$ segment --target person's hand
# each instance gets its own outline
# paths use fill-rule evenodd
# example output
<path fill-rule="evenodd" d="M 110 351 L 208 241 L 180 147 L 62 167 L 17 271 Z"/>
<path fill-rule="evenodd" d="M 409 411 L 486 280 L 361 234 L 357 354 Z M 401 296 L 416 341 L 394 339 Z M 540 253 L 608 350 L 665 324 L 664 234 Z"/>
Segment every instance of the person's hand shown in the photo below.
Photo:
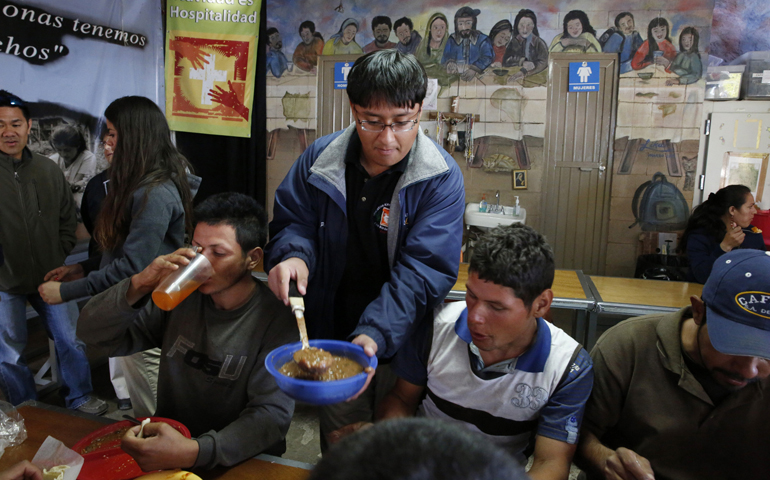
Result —
<path fill-rule="evenodd" d="M 606 461 L 604 469 L 604 476 L 606 480 L 654 480 L 655 476 L 649 461 L 645 458 L 628 449 L 621 447 L 616 450 Z"/>
<path fill-rule="evenodd" d="M 297 284 L 297 288 L 300 294 L 304 296 L 307 292 L 307 287 L 309 272 L 307 265 L 303 260 L 296 257 L 292 257 L 273 267 L 268 274 L 268 285 L 270 289 L 276 296 L 280 300 L 287 306 L 289 305 L 288 293 L 290 280 L 295 280 Z"/>
<path fill-rule="evenodd" d="M 495 68 L 502 67 L 502 62 L 494 62 L 489 65 L 490 68 Z"/>
<path fill-rule="evenodd" d="M 376 354 L 378 347 L 375 341 L 367 335 L 361 334 L 356 337 L 351 343 L 361 346 L 367 356 L 372 357 Z M 375 369 L 371 367 L 367 367 L 363 370 L 368 374 L 365 382 L 361 389 L 354 395 L 346 400 L 348 402 L 355 400 L 367 389 L 375 373 Z"/>
<path fill-rule="evenodd" d="M 152 292 L 155 288 L 167 275 L 176 270 L 181 266 L 188 265 L 195 256 L 196 252 L 191 248 L 181 248 L 170 254 L 159 256 L 143 270 L 131 277 L 131 288 L 135 290 L 139 294 L 143 296 Z"/>
<path fill-rule="evenodd" d="M 535 66 L 534 62 L 526 61 L 522 64 L 522 66 L 525 70 L 530 71 L 534 70 Z"/>
<path fill-rule="evenodd" d="M 477 73 L 474 69 L 469 68 L 464 72 L 460 76 L 463 81 L 470 81 L 474 79 Z"/>
<path fill-rule="evenodd" d="M 524 72 L 519 71 L 514 74 L 510 76 L 509 77 L 507 81 L 508 84 L 512 84 L 525 77 L 525 76 Z"/>
<path fill-rule="evenodd" d="M 0 474 L 0 480 L 43 480 L 42 471 L 36 466 L 31 463 L 27 460 L 24 460 L 12 466 Z"/>
<path fill-rule="evenodd" d="M 206 56 L 205 52 L 198 47 L 186 42 L 179 40 L 171 40 L 169 43 L 169 49 L 175 51 L 183 58 L 188 59 L 194 68 L 202 68 L 204 64 L 208 64 L 209 63 L 205 56 Z"/>
<path fill-rule="evenodd" d="M 660 65 L 666 68 L 670 65 L 671 62 L 666 58 L 662 56 L 658 56 L 660 57 L 655 57 L 654 62 L 655 60 L 655 64 Z"/>
<path fill-rule="evenodd" d="M 674 78 L 670 79 L 667 79 L 665 83 L 666 85 L 667 86 L 680 85 L 680 79 L 678 78 Z"/>
<path fill-rule="evenodd" d="M 216 87 L 209 90 L 209 95 L 211 100 L 232 109 L 248 121 L 249 109 L 240 100 L 230 80 L 228 80 L 229 91 L 226 91 L 218 85 Z"/>
<path fill-rule="evenodd" d="M 458 72 L 458 67 L 456 62 L 448 62 L 446 65 L 446 70 L 448 74 L 457 74 Z"/>
<path fill-rule="evenodd" d="M 372 422 L 364 421 L 360 421 L 355 423 L 344 426 L 326 435 L 327 442 L 330 444 L 334 444 L 338 442 L 344 438 L 360 430 L 363 430 L 372 426 L 373 424 Z"/>
<path fill-rule="evenodd" d="M 141 427 L 137 426 L 130 429 L 121 440 L 121 448 L 135 459 L 143 471 L 162 470 L 180 468 L 188 468 L 193 466 L 197 458 L 199 447 L 197 441 L 186 438 L 178 431 L 166 423 L 158 422 L 144 425 L 143 438 L 136 437 Z"/>
<path fill-rule="evenodd" d="M 739 247 L 743 242 L 745 237 L 745 233 L 741 230 L 743 229 L 732 221 L 719 247 L 725 252 L 729 252 L 733 249 Z"/>
<path fill-rule="evenodd" d="M 55 280 L 53 281 L 66 282 L 76 280 L 84 277 L 84 270 L 81 264 L 74 264 L 72 265 L 68 265 L 62 266 L 48 272 L 44 277 L 43 281 Z"/>
<path fill-rule="evenodd" d="M 38 287 L 38 291 L 41 297 L 44 301 L 50 305 L 55 305 L 63 303 L 60 291 L 61 282 L 49 281 L 42 284 Z"/>

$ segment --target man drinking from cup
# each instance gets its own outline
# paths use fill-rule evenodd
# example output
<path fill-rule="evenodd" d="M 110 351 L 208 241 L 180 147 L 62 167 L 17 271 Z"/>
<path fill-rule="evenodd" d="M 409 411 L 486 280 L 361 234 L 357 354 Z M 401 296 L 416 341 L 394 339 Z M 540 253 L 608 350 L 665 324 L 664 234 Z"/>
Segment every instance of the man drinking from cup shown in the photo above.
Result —
<path fill-rule="evenodd" d="M 186 424 L 194 438 L 188 440 L 166 423 L 150 423 L 144 429 L 144 439 L 136 438 L 136 431 L 129 431 L 123 439 L 122 448 L 135 458 L 142 470 L 198 467 L 229 466 L 261 453 L 281 454 L 285 449 L 285 439 L 295 405 L 278 387 L 264 366 L 265 356 L 274 349 L 298 338 L 297 328 L 290 311 L 263 284 L 252 277 L 251 272 L 261 261 L 267 233 L 266 213 L 255 200 L 242 194 L 224 193 L 207 198 L 195 210 L 196 225 L 192 242 L 213 266 L 214 274 L 170 312 L 163 311 L 149 301 L 151 293 L 167 274 L 188 264 L 195 256 L 194 250 L 187 248 L 156 258 L 147 268 L 93 298 L 82 311 L 77 333 L 89 346 L 104 348 L 110 356 L 127 355 L 153 347 L 161 347 L 156 415 L 172 418 Z"/>

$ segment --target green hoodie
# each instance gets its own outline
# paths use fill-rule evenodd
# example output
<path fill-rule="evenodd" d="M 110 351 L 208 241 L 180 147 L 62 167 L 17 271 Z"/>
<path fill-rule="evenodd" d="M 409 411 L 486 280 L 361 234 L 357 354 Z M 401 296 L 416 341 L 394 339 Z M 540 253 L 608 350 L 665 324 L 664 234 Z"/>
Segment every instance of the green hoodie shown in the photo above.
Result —
<path fill-rule="evenodd" d="M 15 166 L 13 157 L 0 152 L 0 243 L 3 249 L 5 261 L 0 267 L 0 291 L 15 294 L 28 294 L 36 292 L 46 273 L 62 265 L 65 259 L 75 244 L 76 214 L 74 201 L 68 184 L 56 163 L 25 148 L 20 163 Z"/>

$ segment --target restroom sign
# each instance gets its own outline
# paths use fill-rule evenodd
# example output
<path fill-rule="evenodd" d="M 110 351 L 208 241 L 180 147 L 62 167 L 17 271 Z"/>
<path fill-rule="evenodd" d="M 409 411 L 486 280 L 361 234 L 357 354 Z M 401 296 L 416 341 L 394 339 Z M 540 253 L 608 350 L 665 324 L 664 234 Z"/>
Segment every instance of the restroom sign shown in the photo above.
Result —
<path fill-rule="evenodd" d="M 598 92 L 600 83 L 600 62 L 594 62 L 583 61 L 579 62 L 569 62 L 569 83 L 568 92 Z"/>
<path fill-rule="evenodd" d="M 353 65 L 353 62 L 335 62 L 334 73 L 334 89 L 346 89 L 347 85 L 347 81 L 348 75 Z"/>

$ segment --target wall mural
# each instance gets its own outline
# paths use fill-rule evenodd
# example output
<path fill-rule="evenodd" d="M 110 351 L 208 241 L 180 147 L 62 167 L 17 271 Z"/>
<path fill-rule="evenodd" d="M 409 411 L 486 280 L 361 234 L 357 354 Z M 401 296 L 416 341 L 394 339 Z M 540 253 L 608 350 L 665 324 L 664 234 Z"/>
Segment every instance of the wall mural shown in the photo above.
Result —
<path fill-rule="evenodd" d="M 605 1 L 606 10 L 598 10 L 595 2 L 568 2 L 591 5 L 591 12 L 577 9 L 562 12 L 556 4 L 544 9 L 541 3 L 512 12 L 500 3 L 490 2 L 484 10 L 467 6 L 428 13 L 419 12 L 419 5 L 406 7 L 407 16 L 381 15 L 381 2 L 358 2 L 347 10 L 343 4 L 329 12 L 319 0 L 296 0 L 293 6 L 268 0 L 269 45 L 268 50 L 268 74 L 278 78 L 291 68 L 314 73 L 318 55 L 362 53 L 391 48 L 416 55 L 432 78 L 437 78 L 443 87 L 461 80 L 467 82 L 488 72 L 505 79 L 506 83 L 531 87 L 545 84 L 548 52 L 616 52 L 620 54 L 621 74 L 650 78 L 662 69 L 669 84 L 688 84 L 697 81 L 703 74 L 702 54 L 710 32 L 701 32 L 697 26 L 710 25 L 712 1 L 682 2 L 682 10 L 672 9 L 670 4 L 660 5 L 672 17 L 658 16 L 641 22 L 631 10 L 618 11 L 616 3 Z M 646 18 L 655 13 L 646 2 L 643 13 Z M 316 17 L 306 12 L 319 12 Z M 290 53 L 292 58 L 291 65 L 287 59 Z"/>
<path fill-rule="evenodd" d="M 469 4 L 457 0 L 385 4 L 371 0 L 267 0 L 267 26 L 272 29 L 267 61 L 278 50 L 276 68 L 268 67 L 268 128 L 274 141 L 282 130 L 288 139 L 273 151 L 278 161 L 270 174 L 278 180 L 296 158 L 298 145 L 316 130 L 316 67 L 319 56 L 334 53 L 361 53 L 389 47 L 415 55 L 439 86 L 438 112 L 449 112 L 452 96 L 460 96 L 460 112 L 474 119 L 471 133 L 466 123 L 457 126 L 455 157 L 474 171 L 465 176 L 466 195 L 471 199 L 501 191 L 501 203 L 512 204 L 514 192 L 528 211 L 528 222 L 537 227 L 542 214 L 540 204 L 543 190 L 548 58 L 552 52 L 597 53 L 618 53 L 620 74 L 614 148 L 612 204 L 606 274 L 633 275 L 636 247 L 643 229 L 662 231 L 677 230 L 692 201 L 705 88 L 703 79 L 708 62 L 715 0 L 541 0 L 512 4 L 499 0 Z M 677 203 L 670 209 L 652 212 L 642 198 L 652 186 L 652 194 L 666 189 L 677 192 Z M 451 125 L 439 125 L 428 116 L 423 116 L 423 130 L 446 145 Z M 527 189 L 513 191 L 513 170 L 529 170 Z M 639 187 L 645 185 L 637 202 L 632 201 Z"/>

